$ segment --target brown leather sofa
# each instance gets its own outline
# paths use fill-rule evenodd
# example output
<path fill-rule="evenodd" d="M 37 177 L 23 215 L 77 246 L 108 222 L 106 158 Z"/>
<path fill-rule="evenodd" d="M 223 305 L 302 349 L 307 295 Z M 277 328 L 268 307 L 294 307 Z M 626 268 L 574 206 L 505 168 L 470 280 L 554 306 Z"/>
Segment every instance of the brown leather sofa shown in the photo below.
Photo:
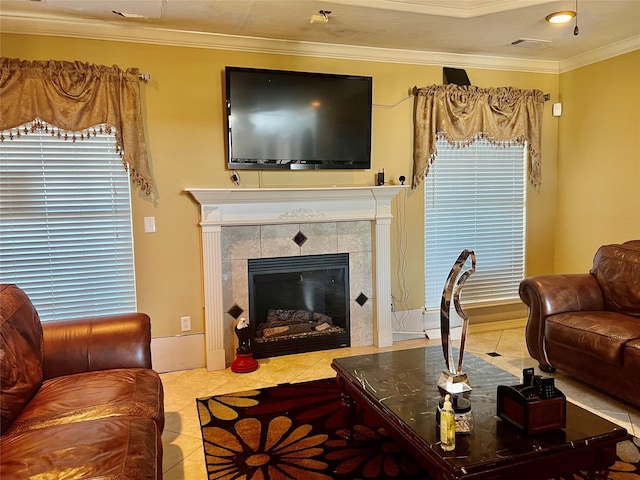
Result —
<path fill-rule="evenodd" d="M 601 246 L 595 254 L 592 268 L 589 273 L 581 274 L 540 276 L 527 278 L 521 282 L 519 292 L 521 298 L 529 308 L 529 315 L 526 331 L 526 341 L 530 355 L 540 363 L 541 370 L 551 372 L 557 368 L 576 378 L 640 407 L 640 239 L 621 244 Z"/>
<path fill-rule="evenodd" d="M 33 478 L 52 479 L 162 479 L 162 445 L 161 436 L 164 424 L 163 390 L 160 378 L 151 368 L 149 317 L 143 314 L 116 315 L 60 322 L 40 322 L 38 315 L 27 295 L 16 285 L 0 285 L 0 351 L 1 361 L 0 478 L 8 480 Z"/>

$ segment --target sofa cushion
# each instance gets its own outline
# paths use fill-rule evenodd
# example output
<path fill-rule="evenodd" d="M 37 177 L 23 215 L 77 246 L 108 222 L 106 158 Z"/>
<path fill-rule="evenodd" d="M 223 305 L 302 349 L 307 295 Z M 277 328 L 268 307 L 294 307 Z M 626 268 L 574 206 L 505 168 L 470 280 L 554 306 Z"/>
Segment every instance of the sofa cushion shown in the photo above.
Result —
<path fill-rule="evenodd" d="M 640 241 L 631 241 L 621 245 L 602 245 L 595 254 L 593 266 L 591 273 L 595 275 L 603 294 L 605 309 L 634 316 L 640 317 Z"/>
<path fill-rule="evenodd" d="M 559 314 L 548 317 L 545 327 L 545 334 L 546 342 L 556 348 L 577 350 L 583 353 L 588 354 L 601 361 L 617 365 L 622 365 L 625 345 L 630 341 L 640 338 L 640 321 L 633 317 L 614 312 L 600 311 L 588 311 L 586 312 L 572 312 Z"/>
<path fill-rule="evenodd" d="M 42 364 L 43 360 L 43 340 L 41 324 L 37 313 L 28 297 L 21 289 L 14 285 L 2 284 L 0 288 L 0 356 L 2 364 L 0 370 L 0 432 L 4 433 L 19 415 L 41 385 L 43 376 Z"/>
<path fill-rule="evenodd" d="M 82 479 L 120 480 L 124 479 L 149 480 L 162 479 L 161 468 L 162 449 L 161 436 L 152 420 L 142 418 L 121 417 L 50 426 L 43 429 L 24 432 L 18 435 L 4 435 L 1 440 L 2 460 L 0 467 L 0 479 L 25 479 L 30 478 L 63 480 Z M 156 458 L 156 462 L 148 460 Z"/>
<path fill-rule="evenodd" d="M 624 360 L 625 368 L 631 371 L 640 372 L 640 339 L 626 343 L 624 355 Z"/>
<path fill-rule="evenodd" d="M 164 428 L 163 393 L 161 380 L 155 371 L 146 369 L 114 369 L 104 371 L 83 373 L 58 377 L 44 381 L 40 389 L 16 420 L 8 433 L 12 435 L 23 432 L 66 423 L 79 422 L 109 417 L 134 416 L 149 418 L 155 422 L 160 433 Z"/>

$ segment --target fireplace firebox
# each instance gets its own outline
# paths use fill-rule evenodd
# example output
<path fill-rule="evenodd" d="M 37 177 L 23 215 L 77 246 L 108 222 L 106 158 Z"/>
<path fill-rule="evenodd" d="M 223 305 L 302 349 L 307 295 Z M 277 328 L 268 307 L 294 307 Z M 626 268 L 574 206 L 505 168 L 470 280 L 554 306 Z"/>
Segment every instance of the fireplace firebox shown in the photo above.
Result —
<path fill-rule="evenodd" d="M 350 346 L 349 293 L 349 253 L 253 259 L 248 259 L 249 318 L 252 331 L 252 349 L 255 358 L 264 358 L 296 353 L 323 350 Z"/>

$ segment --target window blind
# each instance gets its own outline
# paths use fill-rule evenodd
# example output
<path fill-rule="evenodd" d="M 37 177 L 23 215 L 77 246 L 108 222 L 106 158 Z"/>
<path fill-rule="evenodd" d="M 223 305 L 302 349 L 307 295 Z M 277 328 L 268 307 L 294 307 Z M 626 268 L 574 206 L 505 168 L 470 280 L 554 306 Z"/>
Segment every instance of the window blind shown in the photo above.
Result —
<path fill-rule="evenodd" d="M 464 303 L 499 302 L 518 298 L 518 286 L 524 275 L 525 243 L 526 166 L 526 146 L 495 146 L 484 140 L 478 140 L 468 147 L 454 148 L 444 140 L 437 140 L 438 155 L 425 181 L 425 304 L 428 309 L 439 309 L 443 287 L 449 273 L 456 259 L 464 249 L 474 250 L 477 257 L 476 271 L 466 282 L 461 294 L 461 299 Z M 470 258 L 465 266 L 471 267 Z"/>
<path fill-rule="evenodd" d="M 81 141 L 66 140 L 42 131 L 36 131 L 17 139 L 0 142 L 0 278 L 3 283 L 15 283 L 27 293 L 38 311 L 42 321 L 78 318 L 89 315 L 131 312 L 136 309 L 130 191 L 128 175 L 116 150 L 113 134 L 101 133 Z"/>

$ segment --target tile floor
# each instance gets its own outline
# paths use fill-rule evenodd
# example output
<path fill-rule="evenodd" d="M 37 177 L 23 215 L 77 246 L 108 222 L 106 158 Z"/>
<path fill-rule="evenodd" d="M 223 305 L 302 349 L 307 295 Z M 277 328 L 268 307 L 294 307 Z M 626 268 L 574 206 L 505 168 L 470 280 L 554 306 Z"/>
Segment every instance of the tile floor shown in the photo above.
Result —
<path fill-rule="evenodd" d="M 194 398 L 266 387 L 288 382 L 293 383 L 336 376 L 330 365 L 333 358 L 376 352 L 420 347 L 440 344 L 439 338 L 400 341 L 388 348 L 364 347 L 346 348 L 271 358 L 259 360 L 260 368 L 253 373 L 237 374 L 228 369 L 222 371 L 208 372 L 205 368 L 161 374 L 165 391 L 165 407 L 166 423 L 163 436 L 164 454 L 164 480 L 193 480 L 206 479 L 203 450 Z M 465 350 L 519 377 L 524 367 L 537 367 L 537 363 L 529 357 L 524 340 L 524 327 L 503 330 L 468 334 Z M 555 376 L 557 385 L 571 401 L 624 427 L 635 436 L 640 437 L 640 409 L 613 399 L 557 372 Z M 501 356 L 490 356 L 490 352 L 497 352 Z"/>

